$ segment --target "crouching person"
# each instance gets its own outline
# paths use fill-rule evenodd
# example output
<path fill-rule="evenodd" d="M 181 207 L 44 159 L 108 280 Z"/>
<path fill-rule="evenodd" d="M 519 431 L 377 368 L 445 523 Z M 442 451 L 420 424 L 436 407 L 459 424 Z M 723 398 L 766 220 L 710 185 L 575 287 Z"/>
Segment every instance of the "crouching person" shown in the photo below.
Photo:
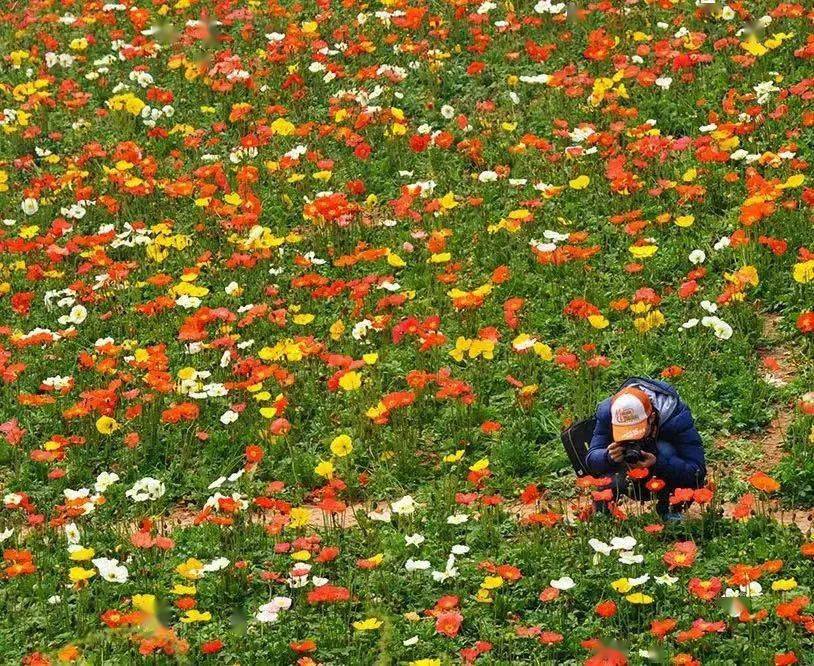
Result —
<path fill-rule="evenodd" d="M 586 458 L 587 471 L 596 477 L 610 476 L 613 480 L 610 487 L 614 502 L 621 493 L 640 501 L 657 499 L 657 511 L 663 520 L 680 520 L 685 506 L 678 504 L 671 507 L 668 499 L 676 488 L 699 488 L 703 486 L 706 474 L 704 446 L 689 409 L 672 386 L 665 382 L 641 378 L 630 378 L 615 395 L 599 404 L 596 413 L 596 424 Z M 597 502 L 596 509 L 608 512 L 607 502 Z M 632 474 L 633 480 L 627 474 L 634 470 L 643 470 Z"/>

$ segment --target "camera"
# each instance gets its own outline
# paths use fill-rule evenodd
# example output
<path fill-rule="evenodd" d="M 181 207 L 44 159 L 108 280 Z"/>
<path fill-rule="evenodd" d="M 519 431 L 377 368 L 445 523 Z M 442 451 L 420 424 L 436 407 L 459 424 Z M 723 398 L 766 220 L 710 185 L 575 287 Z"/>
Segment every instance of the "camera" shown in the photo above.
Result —
<path fill-rule="evenodd" d="M 636 440 L 629 440 L 620 442 L 623 448 L 622 447 L 623 463 L 633 465 L 642 461 L 644 457 L 641 442 Z"/>
<path fill-rule="evenodd" d="M 641 440 L 627 440 L 621 441 L 623 460 L 624 464 L 634 465 L 644 460 L 643 452 L 655 453 L 655 441 L 649 437 Z"/>

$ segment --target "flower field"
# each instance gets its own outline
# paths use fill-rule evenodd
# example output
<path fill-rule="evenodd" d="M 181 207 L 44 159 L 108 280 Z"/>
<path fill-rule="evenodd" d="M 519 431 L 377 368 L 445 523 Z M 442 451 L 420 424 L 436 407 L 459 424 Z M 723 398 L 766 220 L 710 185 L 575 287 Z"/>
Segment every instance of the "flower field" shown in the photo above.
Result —
<path fill-rule="evenodd" d="M 0 593 L 0 664 L 520 664 L 814 664 L 814 23 L 812 3 L 757 0 L 442 1 L 276 0 L 7 0 L 0 4 Z M 575 476 L 558 437 L 634 374 L 667 380 L 690 407 L 705 444 L 709 473 L 705 488 L 675 490 L 672 503 L 692 502 L 683 522 L 661 522 L 652 504 L 621 500 L 609 514 L 595 513 L 593 501 L 610 499 L 609 479 Z"/>

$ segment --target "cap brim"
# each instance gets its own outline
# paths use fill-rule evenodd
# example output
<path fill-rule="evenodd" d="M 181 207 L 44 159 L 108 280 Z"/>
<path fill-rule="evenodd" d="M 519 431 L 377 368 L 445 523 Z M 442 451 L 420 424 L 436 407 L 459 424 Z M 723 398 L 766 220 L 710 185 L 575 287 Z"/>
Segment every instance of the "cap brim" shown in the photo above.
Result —
<path fill-rule="evenodd" d="M 616 425 L 612 425 L 612 429 L 614 441 L 635 440 L 643 439 L 646 435 L 648 431 L 648 423 L 646 419 L 636 424 Z"/>

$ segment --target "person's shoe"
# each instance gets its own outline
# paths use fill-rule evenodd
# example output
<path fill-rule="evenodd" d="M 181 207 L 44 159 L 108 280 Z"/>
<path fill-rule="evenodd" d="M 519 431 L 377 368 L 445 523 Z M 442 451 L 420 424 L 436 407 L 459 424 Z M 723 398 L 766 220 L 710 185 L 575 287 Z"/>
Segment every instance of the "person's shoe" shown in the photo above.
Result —
<path fill-rule="evenodd" d="M 610 509 L 606 501 L 594 501 L 593 506 L 595 514 L 600 515 L 610 515 L 611 513 Z"/>

